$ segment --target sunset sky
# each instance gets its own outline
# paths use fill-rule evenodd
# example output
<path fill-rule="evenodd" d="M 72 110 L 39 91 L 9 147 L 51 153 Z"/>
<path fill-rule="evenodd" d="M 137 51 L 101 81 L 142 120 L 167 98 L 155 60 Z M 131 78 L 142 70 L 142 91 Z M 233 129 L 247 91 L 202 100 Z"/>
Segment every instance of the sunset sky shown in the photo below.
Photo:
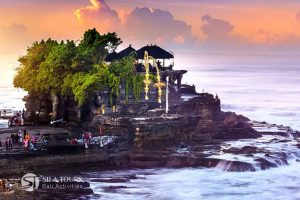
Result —
<path fill-rule="evenodd" d="M 0 62 L 7 56 L 21 55 L 29 44 L 37 40 L 50 37 L 58 40 L 67 39 L 79 40 L 87 28 L 96 27 L 99 32 L 116 31 L 124 41 L 123 47 L 131 42 L 137 49 L 145 44 L 158 44 L 175 52 L 192 52 L 220 53 L 239 52 L 254 53 L 261 52 L 266 53 L 270 52 L 293 53 L 300 52 L 300 2 L 296 0 L 254 0 L 250 1 L 234 0 L 165 0 L 161 1 L 151 0 L 29 0 L 0 0 Z"/>

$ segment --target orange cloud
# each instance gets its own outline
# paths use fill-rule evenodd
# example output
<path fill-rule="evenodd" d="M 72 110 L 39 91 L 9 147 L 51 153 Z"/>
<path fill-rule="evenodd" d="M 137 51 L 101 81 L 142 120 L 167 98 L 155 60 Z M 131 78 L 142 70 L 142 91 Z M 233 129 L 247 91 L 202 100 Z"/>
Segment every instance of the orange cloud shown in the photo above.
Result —
<path fill-rule="evenodd" d="M 300 22 L 300 11 L 299 11 L 296 16 L 297 21 Z"/>
<path fill-rule="evenodd" d="M 185 41 L 185 37 L 183 35 L 179 35 L 175 37 L 174 40 L 175 42 L 179 44 L 183 44 Z"/>
<path fill-rule="evenodd" d="M 204 23 L 201 28 L 204 33 L 207 37 L 207 40 L 217 41 L 221 40 L 225 40 L 229 38 L 227 37 L 230 37 L 230 33 L 233 31 L 234 27 L 233 25 L 226 21 L 221 19 L 213 18 L 209 15 L 206 15 L 202 17 L 202 20 Z"/>
<path fill-rule="evenodd" d="M 259 14 L 252 20 L 245 23 L 253 28 L 243 30 L 243 27 L 248 27 L 244 23 L 244 14 L 240 18 L 242 19 L 234 18 L 234 21 L 237 25 L 229 21 L 209 15 L 205 15 L 196 23 L 194 18 L 191 22 L 194 24 L 202 24 L 199 30 L 200 35 L 196 38 L 192 33 L 192 26 L 181 20 L 176 19 L 170 11 L 145 7 L 137 7 L 134 9 L 119 7 L 119 10 L 112 9 L 104 0 L 90 0 L 90 5 L 77 9 L 75 13 L 77 19 L 84 27 L 96 27 L 100 32 L 113 31 L 117 32 L 125 41 L 125 43 L 131 43 L 137 45 L 141 45 L 154 43 L 175 48 L 180 46 L 180 50 L 184 47 L 188 49 L 195 49 L 224 50 L 229 48 L 233 50 L 261 47 L 264 45 L 271 48 L 286 44 L 289 45 L 294 42 L 298 42 L 300 38 L 297 34 L 279 33 L 273 31 L 279 29 L 279 25 L 275 23 L 270 25 L 263 29 L 258 27 L 262 26 L 259 17 L 266 22 L 274 16 L 279 16 L 275 11 L 267 11 L 271 15 L 263 18 L 262 13 L 265 13 L 265 10 L 258 10 Z M 248 14 L 252 13 L 254 8 L 244 10 Z M 292 34 L 294 39 L 288 39 Z M 222 9 L 228 9 L 227 7 Z"/>
<path fill-rule="evenodd" d="M 121 22 L 119 18 L 118 13 L 110 8 L 106 3 L 104 0 L 90 0 L 91 5 L 89 5 L 83 8 L 80 8 L 75 11 L 75 15 L 78 21 L 88 27 L 96 26 L 99 28 L 100 32 L 117 31 L 119 26 Z"/>
<path fill-rule="evenodd" d="M 254 33 L 250 39 L 250 41 L 256 44 L 265 44 L 272 45 L 277 44 L 280 40 L 280 36 L 264 30 L 258 30 L 255 34 Z"/>
<path fill-rule="evenodd" d="M 195 43 L 196 39 L 192 35 L 191 27 L 186 22 L 175 19 L 171 12 L 163 10 L 144 7 L 140 8 L 138 7 L 132 10 L 122 11 L 118 11 L 114 10 L 107 5 L 104 0 L 90 0 L 91 5 L 76 10 L 75 14 L 79 22 L 86 26 L 92 27 L 93 26 L 102 31 L 116 31 L 124 40 L 124 38 L 128 41 L 143 44 L 148 43 L 167 44 L 176 43 L 178 46 L 188 42 Z"/>
<path fill-rule="evenodd" d="M 21 48 L 22 50 L 26 44 L 27 46 L 27 40 L 29 39 L 29 35 L 27 34 L 28 30 L 28 29 L 25 25 L 16 23 L 13 23 L 7 26 L 0 27 L 0 53 L 8 53 L 19 52 Z"/>

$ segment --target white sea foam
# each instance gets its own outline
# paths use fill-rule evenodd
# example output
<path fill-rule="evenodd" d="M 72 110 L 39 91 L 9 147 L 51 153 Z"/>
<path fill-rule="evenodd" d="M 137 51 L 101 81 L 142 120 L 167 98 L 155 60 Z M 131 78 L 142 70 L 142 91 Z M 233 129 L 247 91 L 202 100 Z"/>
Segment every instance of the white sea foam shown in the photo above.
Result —
<path fill-rule="evenodd" d="M 215 169 L 166 169 L 150 170 L 128 171 L 121 171 L 126 175 L 134 173 L 142 174 L 151 172 L 150 175 L 145 175 L 143 179 L 135 179 L 125 183 L 91 183 L 91 187 L 93 188 L 95 193 L 100 194 L 102 200 L 109 199 L 141 199 L 154 200 L 158 199 L 175 200 L 189 199 L 194 200 L 212 200 L 219 199 L 224 200 L 241 199 L 250 200 L 257 199 L 294 200 L 300 198 L 300 175 L 298 171 L 300 167 L 300 163 L 294 162 L 293 164 L 276 168 L 270 169 L 266 171 L 248 172 L 238 173 L 240 172 L 225 172 Z M 128 188 L 119 189 L 115 192 L 107 192 L 104 188 L 112 185 L 117 186 L 124 186 Z M 115 176 L 115 172 L 106 172 L 106 175 Z M 93 177 L 99 175 L 102 173 L 96 173 Z"/>

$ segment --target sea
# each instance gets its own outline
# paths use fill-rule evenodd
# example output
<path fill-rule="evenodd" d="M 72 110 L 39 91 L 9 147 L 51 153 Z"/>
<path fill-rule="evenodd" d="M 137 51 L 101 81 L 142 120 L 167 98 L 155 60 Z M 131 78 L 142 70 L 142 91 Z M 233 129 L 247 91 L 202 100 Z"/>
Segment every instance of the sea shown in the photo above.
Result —
<path fill-rule="evenodd" d="M 214 54 L 205 55 L 192 53 L 178 56 L 175 60 L 175 69 L 184 69 L 188 70 L 181 83 L 194 84 L 198 92 L 209 92 L 220 97 L 223 111 L 232 111 L 245 116 L 252 120 L 263 121 L 273 124 L 289 126 L 293 129 L 300 130 L 300 56 L 293 55 L 243 54 L 234 55 Z M 114 170 L 85 172 L 81 175 L 88 180 L 101 177 L 117 177 L 132 174 L 139 176 L 139 178 L 123 184 L 125 188 L 117 190 L 107 190 L 105 186 L 116 186 L 112 183 L 91 182 L 91 186 L 96 194 L 100 194 L 100 199 L 149 199 L 180 200 L 184 199 L 207 200 L 229 200 L 236 199 L 251 200 L 255 199 L 292 200 L 300 199 L 300 163 L 295 161 L 288 165 L 266 170 L 259 170 L 255 172 L 228 172 L 218 169 L 191 168 L 179 169 L 144 169 L 112 171 Z M 12 82 L 18 64 L 14 63 L 12 65 L 0 66 L 0 109 L 7 108 L 20 110 L 24 107 L 23 96 L 27 93 L 19 89 L 13 87 Z M 0 120 L 0 127 L 6 127 L 6 121 Z M 99 197 L 91 197 L 92 200 Z"/>

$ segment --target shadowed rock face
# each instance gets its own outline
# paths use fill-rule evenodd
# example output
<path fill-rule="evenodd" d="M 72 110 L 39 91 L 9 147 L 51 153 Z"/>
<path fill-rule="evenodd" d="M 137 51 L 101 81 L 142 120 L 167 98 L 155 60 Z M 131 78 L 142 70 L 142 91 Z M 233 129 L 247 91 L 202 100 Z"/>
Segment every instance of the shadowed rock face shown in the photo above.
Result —
<path fill-rule="evenodd" d="M 196 94 L 199 95 L 170 108 L 170 114 L 166 115 L 162 109 L 149 110 L 141 114 L 130 115 L 124 116 L 125 115 L 105 116 L 97 116 L 90 125 L 96 130 L 100 125 L 104 127 L 108 133 L 112 133 L 113 130 L 124 135 L 130 135 L 130 138 L 134 139 L 135 147 L 142 149 L 162 149 L 175 146 L 181 143 L 196 143 L 203 140 L 216 139 L 230 140 L 262 137 L 261 134 L 254 130 L 249 123 L 249 119 L 231 112 L 222 112 L 219 99 L 210 94 Z"/>
<path fill-rule="evenodd" d="M 44 124 L 49 123 L 50 119 L 49 113 L 51 113 L 52 109 L 51 95 L 47 94 L 43 95 L 39 95 L 37 96 L 32 94 L 24 97 L 23 99 L 26 103 L 25 102 L 26 111 L 25 116 L 27 121 L 37 122 L 44 123 Z"/>

